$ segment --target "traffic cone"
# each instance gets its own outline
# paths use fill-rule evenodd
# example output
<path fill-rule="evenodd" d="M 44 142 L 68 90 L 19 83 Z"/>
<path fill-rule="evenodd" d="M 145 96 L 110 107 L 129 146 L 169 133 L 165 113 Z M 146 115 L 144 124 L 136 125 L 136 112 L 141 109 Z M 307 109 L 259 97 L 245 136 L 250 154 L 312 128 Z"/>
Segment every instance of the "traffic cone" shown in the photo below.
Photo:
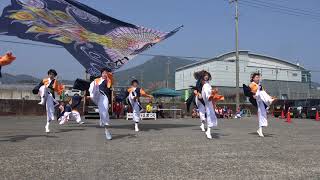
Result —
<path fill-rule="evenodd" d="M 288 109 L 287 116 L 287 120 L 286 121 L 287 123 L 291 123 L 291 116 L 290 109 Z"/>
<path fill-rule="evenodd" d="M 318 121 L 320 120 L 319 116 L 319 112 L 317 110 L 315 120 Z"/>
<path fill-rule="evenodd" d="M 284 111 L 282 109 L 281 115 L 281 119 L 285 119 Z"/>

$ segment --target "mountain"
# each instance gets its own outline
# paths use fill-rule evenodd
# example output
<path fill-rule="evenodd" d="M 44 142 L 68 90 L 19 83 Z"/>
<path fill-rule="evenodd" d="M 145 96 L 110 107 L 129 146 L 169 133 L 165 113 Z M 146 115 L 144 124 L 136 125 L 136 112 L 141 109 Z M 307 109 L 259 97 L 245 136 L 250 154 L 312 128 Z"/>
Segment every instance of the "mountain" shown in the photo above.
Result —
<path fill-rule="evenodd" d="M 7 74 L 9 73 L 3 73 L 2 76 L 2 78 L 0 78 L 0 82 L 3 84 L 38 84 L 41 80 L 41 79 L 34 77 L 30 75 L 23 74 L 17 75 Z M 68 84 L 73 85 L 74 81 L 66 80 L 58 80 L 63 84 Z"/>
<path fill-rule="evenodd" d="M 7 73 L 3 73 L 1 78 L 0 81 L 2 84 L 30 84 L 39 83 L 40 81 L 40 79 L 32 76 L 23 74 L 19 75 L 12 75 Z"/>
<path fill-rule="evenodd" d="M 154 89 L 162 87 L 166 87 L 166 81 L 168 75 L 169 83 L 169 87 L 174 88 L 175 74 L 175 70 L 180 67 L 196 62 L 196 61 L 178 58 L 172 57 L 159 56 L 155 56 L 143 64 L 136 66 L 132 68 L 120 71 L 114 74 L 115 80 L 115 84 L 119 86 L 126 86 L 130 85 L 131 80 L 136 79 L 140 82 L 141 86 L 148 89 Z M 169 69 L 169 76 L 168 73 L 168 67 Z"/>
<path fill-rule="evenodd" d="M 168 74 L 169 84 L 168 82 L 169 87 L 174 88 L 175 74 L 175 70 L 180 67 L 196 62 L 196 61 L 185 59 L 172 57 L 160 56 L 156 56 L 151 59 L 140 65 L 114 73 L 115 81 L 115 86 L 126 86 L 130 85 L 131 80 L 135 79 L 139 80 L 142 87 L 151 90 L 156 89 L 162 87 L 166 87 L 166 83 L 168 71 L 169 66 L 169 76 Z M 35 84 L 40 83 L 41 79 L 28 75 L 23 74 L 19 75 L 14 75 L 6 73 L 3 73 L 3 77 L 0 80 L 0 84 Z M 67 84 L 73 85 L 74 81 L 66 80 L 60 80 L 58 81 L 66 85 Z"/>

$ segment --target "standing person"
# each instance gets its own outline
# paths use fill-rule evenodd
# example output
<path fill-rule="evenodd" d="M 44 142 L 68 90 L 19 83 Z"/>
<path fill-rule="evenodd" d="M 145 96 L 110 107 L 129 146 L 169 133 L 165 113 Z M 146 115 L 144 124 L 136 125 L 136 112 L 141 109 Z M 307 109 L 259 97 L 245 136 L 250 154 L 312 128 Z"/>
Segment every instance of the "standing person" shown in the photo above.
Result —
<path fill-rule="evenodd" d="M 257 132 L 260 137 L 264 137 L 262 130 L 263 128 L 268 126 L 267 115 L 267 110 L 269 106 L 273 103 L 275 99 L 268 95 L 261 85 L 260 82 L 261 77 L 260 73 L 253 73 L 251 76 L 251 82 L 249 86 L 249 94 L 245 89 L 245 85 L 244 88 L 245 94 L 250 97 L 250 101 L 253 105 L 257 107 L 258 111 L 259 125 Z"/>
<path fill-rule="evenodd" d="M 158 105 L 157 110 L 158 113 L 161 118 L 165 118 L 164 114 L 162 109 L 164 108 L 163 104 L 161 101 Z"/>
<path fill-rule="evenodd" d="M 120 102 L 116 102 L 115 104 L 114 102 L 114 111 L 118 120 L 120 118 L 120 116 L 122 109 Z"/>
<path fill-rule="evenodd" d="M 34 88 L 33 91 L 34 94 L 39 94 L 41 99 L 41 100 L 38 104 L 47 106 L 46 107 L 47 117 L 47 122 L 45 128 L 45 132 L 48 133 L 50 132 L 49 126 L 51 121 L 55 119 L 54 114 L 55 110 L 55 106 L 59 104 L 57 100 L 55 100 L 55 92 L 57 92 L 59 96 L 60 95 L 62 94 L 64 88 L 62 84 L 59 84 L 57 80 L 56 81 L 57 72 L 53 69 L 49 69 L 47 73 L 48 77 L 43 79 L 39 84 L 39 85 Z"/>
<path fill-rule="evenodd" d="M 217 126 L 217 119 L 214 108 L 216 100 L 223 99 L 223 96 L 219 95 L 217 95 L 217 91 L 215 88 L 214 91 L 209 83 L 209 82 L 212 78 L 210 73 L 206 71 L 202 70 L 204 71 L 201 71 L 201 79 L 202 89 L 201 94 L 199 97 L 201 100 L 202 98 L 205 104 L 206 119 L 207 127 L 207 131 L 205 132 L 206 136 L 208 139 L 212 139 L 211 131 L 211 127 L 212 128 Z"/>
<path fill-rule="evenodd" d="M 139 100 L 141 96 L 151 98 L 153 98 L 153 96 L 146 94 L 146 93 L 143 89 L 139 87 L 139 83 L 138 80 L 132 80 L 131 85 L 131 86 L 128 90 L 128 98 L 133 111 L 133 119 L 135 126 L 135 131 L 137 132 L 139 131 L 139 127 L 138 125 L 140 121 L 140 112 L 142 109 L 140 102 L 140 100 Z"/>
<path fill-rule="evenodd" d="M 91 82 L 89 90 L 90 94 L 90 97 L 94 103 L 98 106 L 100 119 L 100 126 L 105 128 L 105 136 L 107 140 L 111 140 L 112 139 L 112 135 L 109 129 L 110 124 L 109 109 L 109 98 L 111 95 L 112 78 L 112 74 L 108 68 L 105 68 L 101 69 L 101 76 L 100 78 L 96 78 L 93 82 Z"/>

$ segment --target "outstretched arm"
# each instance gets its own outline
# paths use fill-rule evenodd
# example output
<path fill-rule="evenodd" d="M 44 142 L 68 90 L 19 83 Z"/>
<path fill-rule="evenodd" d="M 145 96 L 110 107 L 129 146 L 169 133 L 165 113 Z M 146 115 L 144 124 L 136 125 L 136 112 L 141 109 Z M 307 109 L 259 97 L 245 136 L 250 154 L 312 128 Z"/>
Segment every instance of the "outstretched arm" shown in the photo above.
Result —
<path fill-rule="evenodd" d="M 140 89 L 140 92 L 141 96 L 151 98 L 152 100 L 153 96 L 148 94 L 142 89 Z"/>

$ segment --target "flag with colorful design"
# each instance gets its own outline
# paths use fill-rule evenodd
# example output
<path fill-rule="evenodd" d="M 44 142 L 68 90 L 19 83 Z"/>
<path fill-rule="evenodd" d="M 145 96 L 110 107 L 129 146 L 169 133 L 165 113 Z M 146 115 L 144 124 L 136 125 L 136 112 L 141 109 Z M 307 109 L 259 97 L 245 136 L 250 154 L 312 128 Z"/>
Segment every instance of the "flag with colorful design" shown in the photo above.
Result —
<path fill-rule="evenodd" d="M 125 64 L 131 59 L 137 55 L 163 40 L 171 36 L 181 29 L 182 26 L 170 32 L 166 33 L 151 29 L 135 25 L 118 20 L 89 7 L 74 0 L 11 0 L 11 5 L 5 8 L 0 19 L 0 33 L 11 36 L 16 36 L 20 38 L 63 46 L 85 67 L 86 71 L 92 75 L 96 76 L 100 74 L 99 69 L 106 67 L 113 71 L 118 69 Z"/>

